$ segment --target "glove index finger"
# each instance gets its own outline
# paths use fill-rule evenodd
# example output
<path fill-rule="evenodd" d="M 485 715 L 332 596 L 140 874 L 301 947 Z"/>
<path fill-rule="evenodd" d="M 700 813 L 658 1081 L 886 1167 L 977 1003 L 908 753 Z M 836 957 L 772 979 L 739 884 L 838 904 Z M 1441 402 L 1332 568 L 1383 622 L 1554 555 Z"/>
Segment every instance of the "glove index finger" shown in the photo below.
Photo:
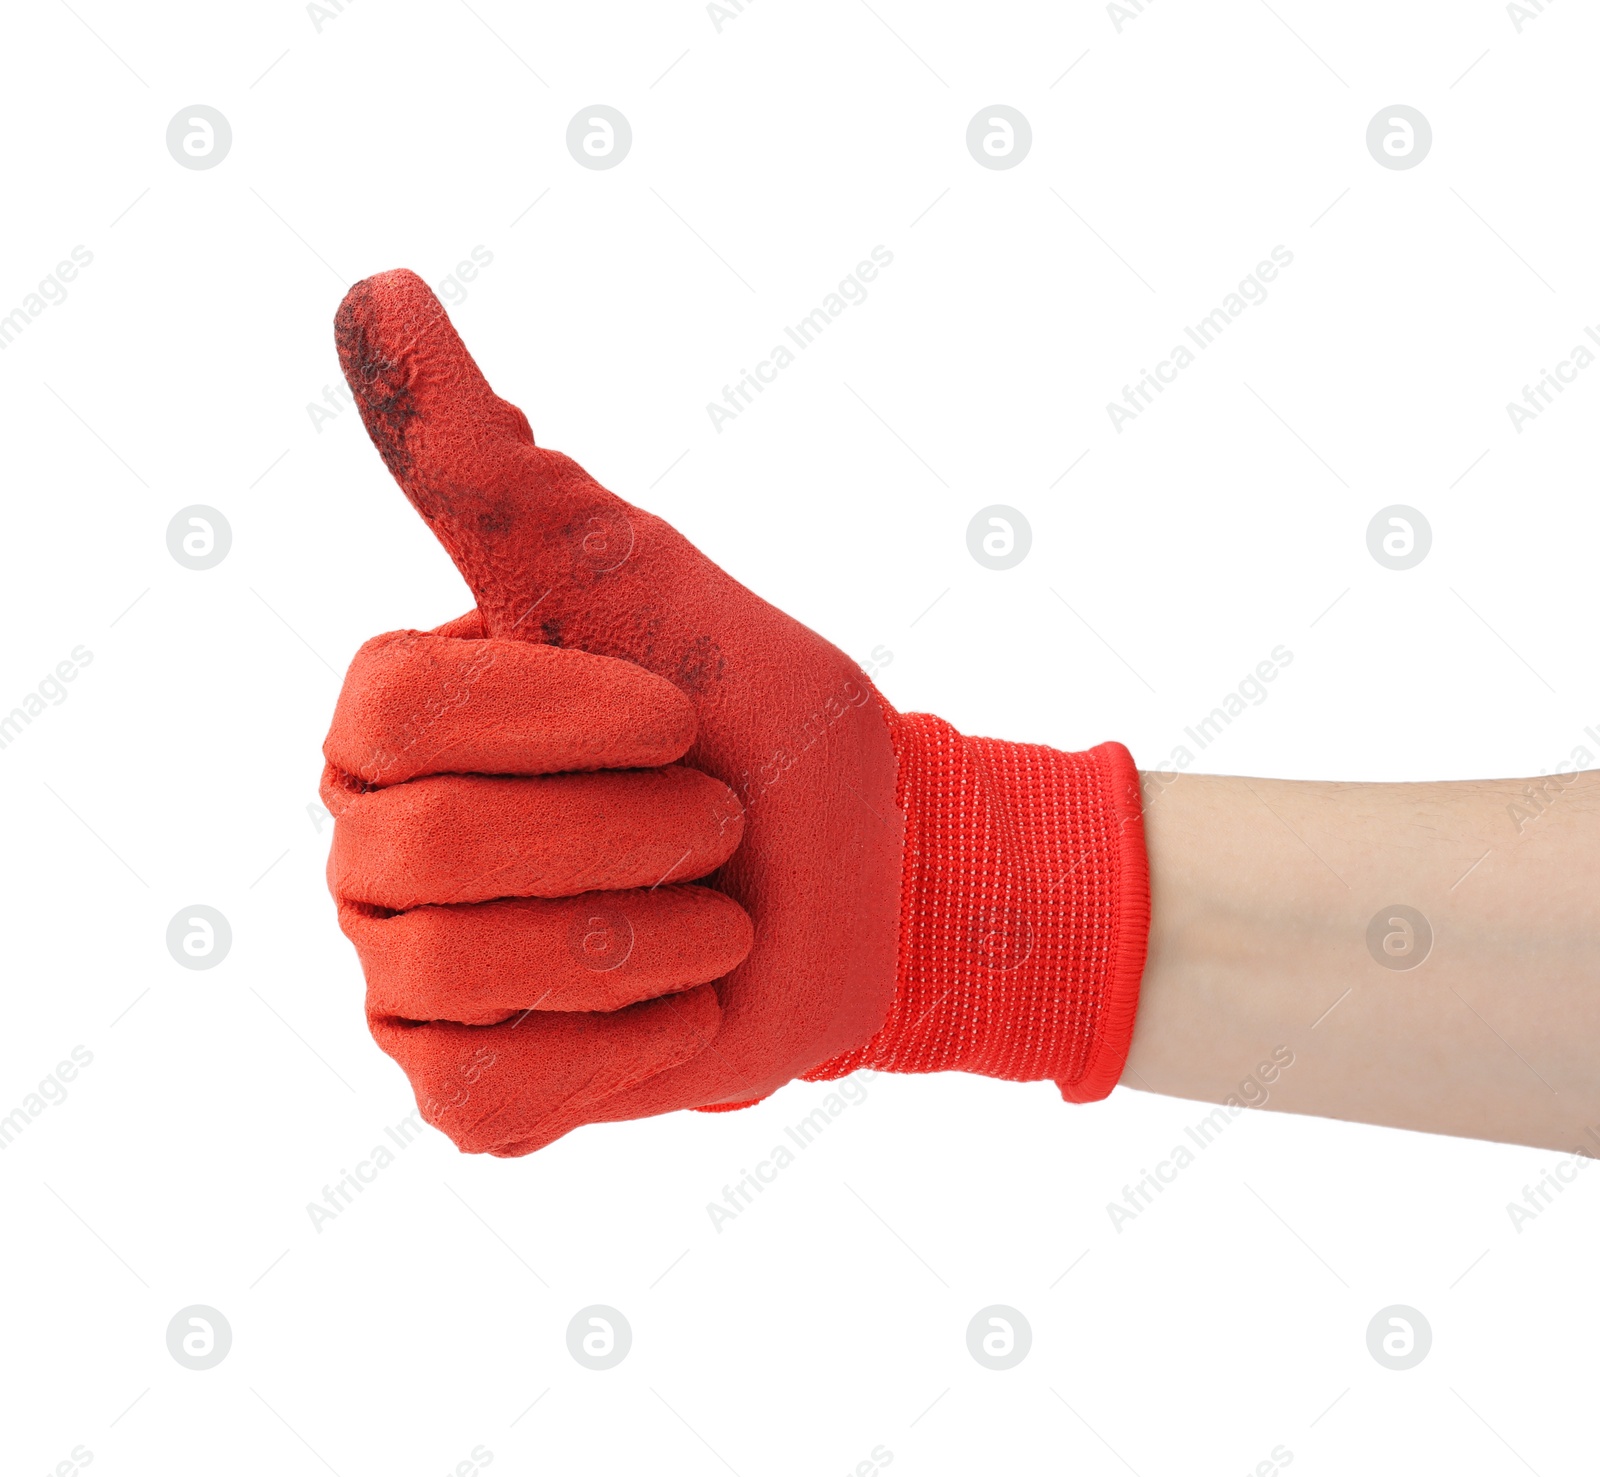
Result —
<path fill-rule="evenodd" d="M 368 277 L 350 289 L 335 316 L 335 334 L 340 363 L 370 437 L 400 486 L 446 548 L 477 599 L 488 635 L 539 642 L 543 636 L 535 610 L 558 579 L 590 583 L 629 557 L 633 532 L 623 504 L 567 458 L 537 448 L 525 414 L 493 392 L 431 289 L 414 273 L 402 268 Z"/>
<path fill-rule="evenodd" d="M 688 697 L 664 679 L 632 663 L 575 649 L 490 639 L 461 638 L 420 631 L 396 631 L 369 640 L 356 653 L 339 696 L 323 755 L 336 766 L 372 788 L 399 784 L 423 775 L 450 773 L 530 775 L 608 768 L 652 768 L 680 759 L 695 739 L 696 713 Z"/>

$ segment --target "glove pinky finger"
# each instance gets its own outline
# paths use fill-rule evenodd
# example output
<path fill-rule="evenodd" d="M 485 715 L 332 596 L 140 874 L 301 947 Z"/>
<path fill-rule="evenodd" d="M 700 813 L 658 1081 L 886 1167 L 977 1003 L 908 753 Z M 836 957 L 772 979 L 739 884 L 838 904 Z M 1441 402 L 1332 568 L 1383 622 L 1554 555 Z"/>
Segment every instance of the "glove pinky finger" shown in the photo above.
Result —
<path fill-rule="evenodd" d="M 463 1152 L 525 1154 L 548 1144 L 583 1123 L 597 1119 L 606 1100 L 696 1056 L 710 1045 L 722 1022 L 715 989 L 704 986 L 611 1012 L 527 1012 L 512 1022 L 491 1026 L 470 1026 L 448 1022 L 408 1022 L 394 1017 L 370 1016 L 369 1026 L 380 1047 L 402 1067 L 412 1084 L 424 1120 L 446 1133 Z"/>

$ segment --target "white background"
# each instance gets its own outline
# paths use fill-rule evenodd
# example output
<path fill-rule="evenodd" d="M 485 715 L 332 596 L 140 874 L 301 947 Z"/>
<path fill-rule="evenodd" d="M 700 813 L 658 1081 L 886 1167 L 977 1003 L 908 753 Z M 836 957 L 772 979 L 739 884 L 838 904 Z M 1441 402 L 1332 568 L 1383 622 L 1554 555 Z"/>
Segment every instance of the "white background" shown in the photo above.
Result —
<path fill-rule="evenodd" d="M 94 261 L 0 353 L 5 515 L 0 709 L 9 710 L 80 643 L 94 660 L 1 754 L 6 912 L 0 1115 L 81 1044 L 94 1062 L 0 1153 L 0 1468 L 42 1474 L 83 1445 L 99 1473 L 445 1474 L 483 1446 L 503 1472 L 848 1473 L 884 1446 L 896 1472 L 1248 1473 L 1282 1445 L 1299 1473 L 1572 1472 L 1591 1460 L 1598 1173 L 1517 1231 L 1505 1209 L 1558 1155 L 1265 1113 L 1244 1115 L 1136 1223 L 1114 1230 L 1105 1205 L 1177 1143 L 1201 1106 L 1128 1092 L 1073 1109 L 1047 1084 L 882 1076 L 736 1223 L 714 1230 L 705 1208 L 829 1090 L 796 1083 L 753 1111 L 588 1128 L 523 1161 L 464 1158 L 431 1130 L 320 1233 L 305 1207 L 414 1108 L 405 1079 L 365 1035 L 358 965 L 323 890 L 317 754 L 345 662 L 368 634 L 455 616 L 470 600 L 347 410 L 318 428 L 306 409 L 339 381 L 330 318 L 350 281 L 402 264 L 441 284 L 476 245 L 494 256 L 452 314 L 497 389 L 610 488 L 671 520 L 733 574 L 861 659 L 886 646 L 885 695 L 976 732 L 1076 748 L 1115 736 L 1149 767 L 1279 643 L 1295 662 L 1195 768 L 1290 778 L 1447 779 L 1553 770 L 1600 720 L 1593 656 L 1597 366 L 1518 434 L 1504 407 L 1597 323 L 1593 13 L 1570 4 L 1518 25 L 1498 3 L 1157 3 L 1117 25 L 1103 6 L 758 0 L 719 29 L 699 4 L 354 3 L 317 25 L 303 5 L 74 2 L 7 9 L 1 315 L 82 244 Z M 879 243 L 895 256 L 868 296 L 720 434 L 704 408 Z M 1279 244 L 1294 264 L 1157 403 L 1117 434 L 1104 408 Z M 164 947 L 168 919 L 201 901 L 231 920 L 233 949 L 214 971 L 180 970 Z M 1025 512 L 1035 544 L 1019 568 L 995 574 L 967 554 L 967 521 L 997 501 Z M 634 147 L 615 170 L 580 169 L 564 146 L 568 119 L 598 101 L 629 117 Z M 1392 502 L 1423 510 L 1435 545 L 1417 569 L 1386 571 L 1366 551 L 1367 521 Z M 969 118 L 999 101 L 1031 120 L 1033 150 L 1014 170 L 980 169 L 964 146 Z M 1000 1374 L 968 1356 L 966 1323 L 993 1302 L 1021 1309 L 1034 1330 L 1030 1357 Z M 1427 115 L 1435 142 L 1417 169 L 1382 169 L 1365 148 L 1368 119 L 1398 101 Z M 1435 1338 L 1423 1364 L 1396 1374 L 1368 1355 L 1367 1322 L 1395 1302 L 1422 1310 Z M 222 510 L 235 540 L 222 565 L 194 573 L 167 553 L 167 522 L 195 502 Z M 213 170 L 180 169 L 164 145 L 169 119 L 196 102 L 228 117 L 233 148 Z M 166 1324 L 190 1303 L 220 1309 L 234 1332 L 227 1359 L 195 1373 L 167 1354 Z M 568 1356 L 567 1320 L 595 1302 L 626 1314 L 633 1352 L 602 1374 Z M 1516 1040 L 1516 980 L 1494 1022 Z"/>

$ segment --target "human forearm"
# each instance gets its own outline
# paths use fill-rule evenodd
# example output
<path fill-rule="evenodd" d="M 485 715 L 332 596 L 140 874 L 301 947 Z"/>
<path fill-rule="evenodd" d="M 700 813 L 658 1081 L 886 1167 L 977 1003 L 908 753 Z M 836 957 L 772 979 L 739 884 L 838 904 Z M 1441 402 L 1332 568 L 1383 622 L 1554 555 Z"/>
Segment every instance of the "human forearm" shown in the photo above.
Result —
<path fill-rule="evenodd" d="M 1600 925 L 1594 885 L 1600 874 L 1600 784 L 1587 774 L 1547 780 L 1390 785 L 1316 783 L 1186 775 L 1147 782 L 1145 822 L 1151 871 L 1153 929 L 1125 1085 L 1210 1101 L 1225 1101 L 1280 1046 L 1294 1052 L 1294 1063 L 1274 1081 L 1267 1106 L 1283 1110 L 1572 1150 L 1581 1145 L 1600 1154 Z M 1405 926 L 1387 922 L 1393 903 L 1418 910 L 1433 935 L 1425 958 L 1408 968 L 1385 967 L 1368 947 L 1369 924 L 1403 951 Z M 1529 814 L 1527 784 L 1543 785 L 1543 809 L 1519 824 L 1510 807 Z M 1392 964 L 1410 964 L 1416 951 L 1387 955 Z"/>

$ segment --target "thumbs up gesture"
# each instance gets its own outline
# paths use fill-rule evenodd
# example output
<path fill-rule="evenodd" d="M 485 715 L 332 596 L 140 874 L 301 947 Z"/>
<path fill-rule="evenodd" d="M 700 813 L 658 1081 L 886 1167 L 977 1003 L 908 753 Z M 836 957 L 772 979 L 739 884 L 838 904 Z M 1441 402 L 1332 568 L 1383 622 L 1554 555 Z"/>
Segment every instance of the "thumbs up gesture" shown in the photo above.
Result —
<path fill-rule="evenodd" d="M 467 580 L 477 609 L 435 632 L 395 631 L 366 642 L 351 664 L 326 743 L 322 794 L 337 823 L 327 872 L 343 929 L 362 958 L 371 1033 L 410 1077 L 424 1116 L 466 1151 L 523 1155 L 586 1123 L 753 1103 L 796 1076 L 833 1077 L 861 1065 L 1056 1079 L 1070 1098 L 1109 1092 L 1126 1054 L 1144 949 L 1143 843 L 1133 762 L 1117 744 L 1078 754 L 964 738 L 939 720 L 894 712 L 849 657 L 739 584 L 662 521 L 605 490 L 567 456 L 538 446 L 523 412 L 494 394 L 427 285 L 407 270 L 358 282 L 335 318 L 340 361 L 370 436 L 388 468 Z"/>
<path fill-rule="evenodd" d="M 325 801 L 338 818 L 328 879 L 367 976 L 370 1029 L 411 1078 L 426 1116 L 466 1150 L 523 1154 L 586 1122 L 752 1100 L 868 1038 L 882 1023 L 893 993 L 901 842 L 888 723 L 869 682 L 843 653 L 743 588 L 664 523 L 603 489 L 567 456 L 537 446 L 523 413 L 493 393 L 427 285 L 407 270 L 359 282 L 335 319 L 340 361 L 374 445 L 466 579 L 478 609 L 436 633 L 395 632 L 366 643 L 352 664 L 326 745 Z"/>

